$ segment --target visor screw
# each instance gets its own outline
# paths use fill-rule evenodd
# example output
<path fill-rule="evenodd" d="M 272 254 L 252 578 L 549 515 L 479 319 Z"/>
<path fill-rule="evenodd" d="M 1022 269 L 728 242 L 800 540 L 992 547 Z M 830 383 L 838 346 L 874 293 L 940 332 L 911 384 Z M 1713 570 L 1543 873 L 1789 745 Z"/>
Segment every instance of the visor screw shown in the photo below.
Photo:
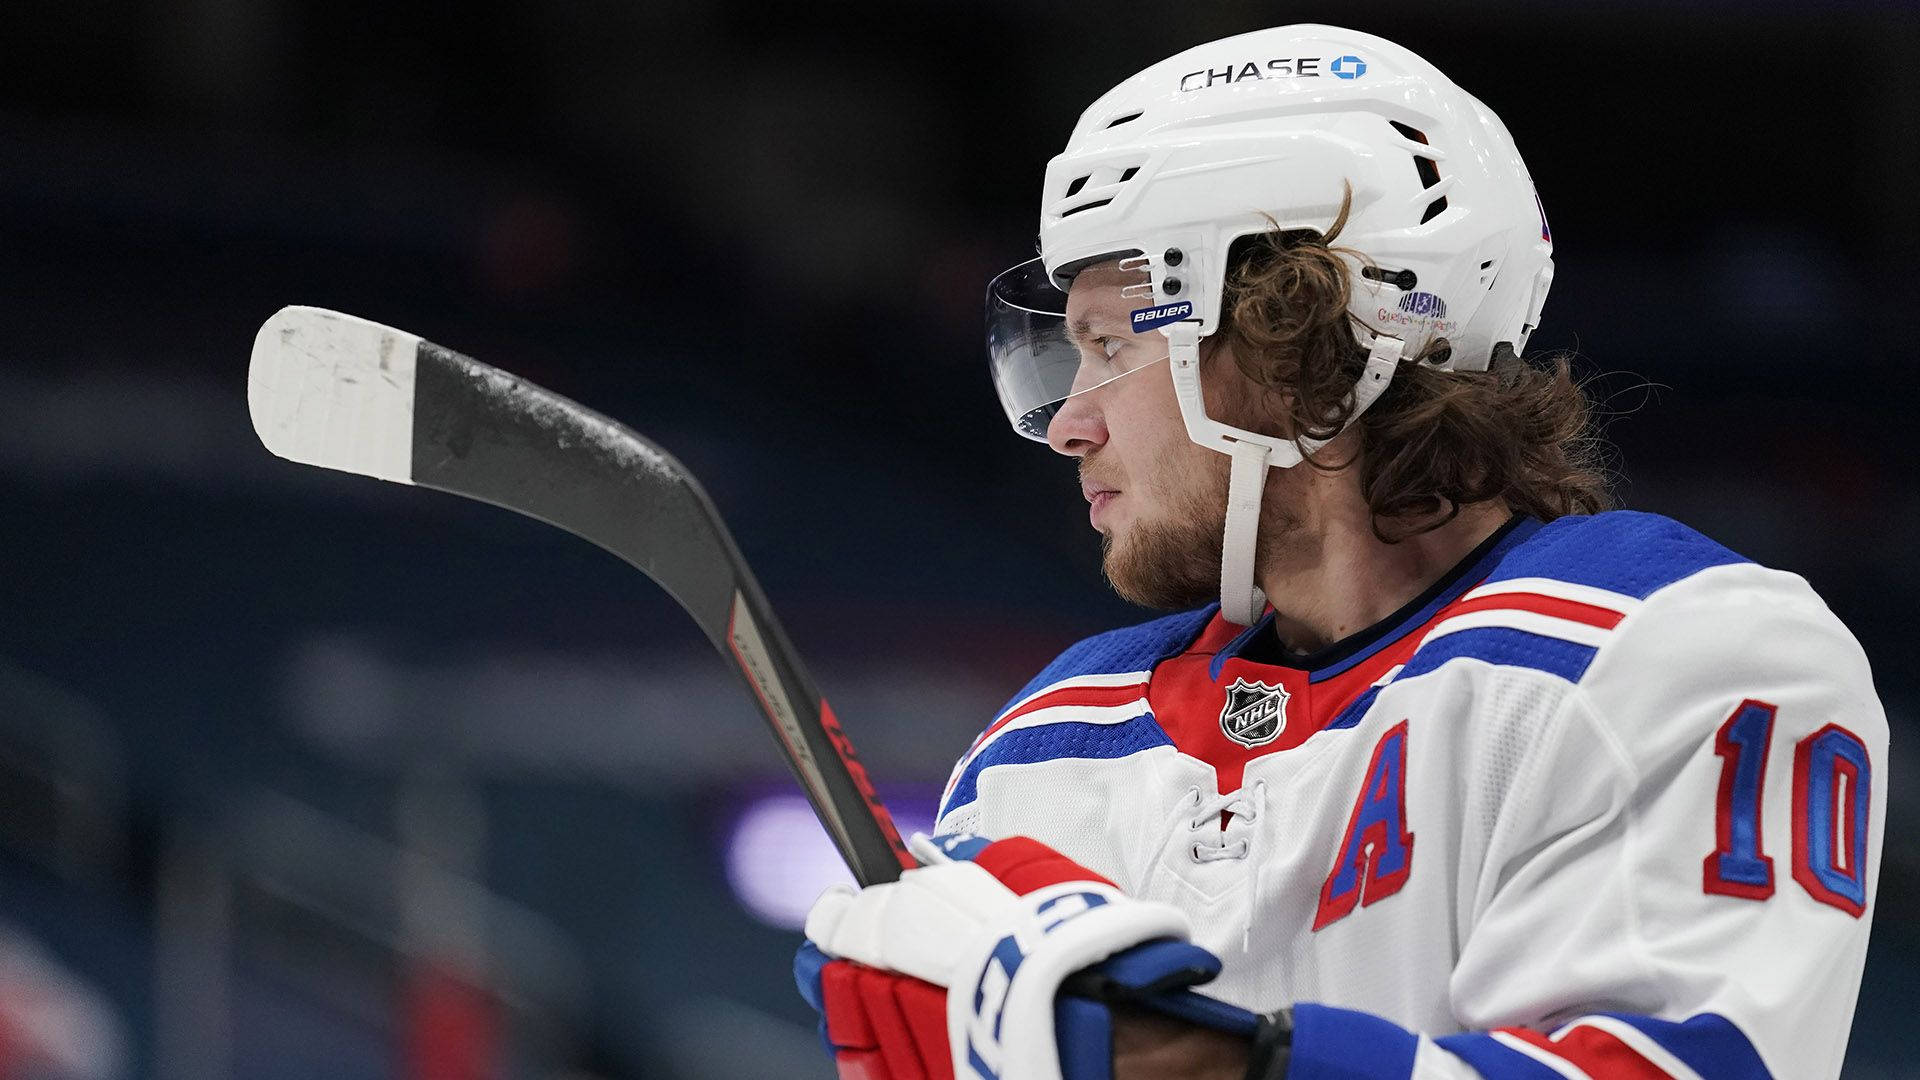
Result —
<path fill-rule="evenodd" d="M 1180 266 L 1184 259 L 1184 254 L 1179 248 L 1170 248 L 1163 254 L 1163 264 L 1170 267 Z"/>
<path fill-rule="evenodd" d="M 1178 277 L 1171 277 L 1165 279 L 1162 284 L 1163 291 L 1170 296 L 1177 295 L 1183 290 L 1183 282 Z"/>

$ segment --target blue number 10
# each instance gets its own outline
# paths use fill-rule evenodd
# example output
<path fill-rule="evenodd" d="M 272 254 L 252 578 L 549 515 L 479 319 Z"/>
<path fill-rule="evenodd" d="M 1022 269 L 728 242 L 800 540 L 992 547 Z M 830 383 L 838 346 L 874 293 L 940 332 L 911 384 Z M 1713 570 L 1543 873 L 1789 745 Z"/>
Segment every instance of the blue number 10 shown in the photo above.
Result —
<path fill-rule="evenodd" d="M 1871 768 L 1864 742 L 1845 728 L 1830 724 L 1796 744 L 1792 819 L 1795 880 L 1815 899 L 1859 917 L 1864 912 Z M 1765 780 L 1776 706 L 1749 698 L 1741 703 L 1717 731 L 1714 751 L 1723 761 L 1716 808 L 1716 849 L 1703 860 L 1703 887 L 1706 892 L 1755 900 L 1767 900 L 1774 892 L 1773 863 L 1763 850 L 1762 811 Z"/>
<path fill-rule="evenodd" d="M 1764 779 L 1776 709 L 1771 705 L 1749 699 L 1740 705 L 1718 731 L 1715 750 L 1723 760 L 1716 815 L 1716 850 L 1705 858 L 1704 887 L 1707 892 L 1761 900 L 1771 897 L 1774 887 L 1772 859 L 1762 853 L 1761 811 Z"/>

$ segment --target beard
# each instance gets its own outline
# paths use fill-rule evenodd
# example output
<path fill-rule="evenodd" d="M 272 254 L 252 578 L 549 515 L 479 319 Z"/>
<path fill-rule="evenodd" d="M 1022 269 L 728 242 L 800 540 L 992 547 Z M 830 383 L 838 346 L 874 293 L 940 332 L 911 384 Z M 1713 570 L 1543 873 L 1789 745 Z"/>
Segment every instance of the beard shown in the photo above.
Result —
<path fill-rule="evenodd" d="M 1184 612 L 1219 600 L 1221 590 L 1222 550 L 1231 465 L 1227 456 L 1207 451 L 1207 458 L 1195 467 L 1177 470 L 1184 475 L 1153 477 L 1159 504 L 1169 508 L 1151 520 L 1141 520 L 1102 535 L 1103 572 L 1113 590 L 1128 602 L 1154 610 Z M 1262 499 L 1255 558 L 1256 567 L 1263 565 L 1269 553 L 1287 549 L 1303 523 L 1270 483 Z"/>
<path fill-rule="evenodd" d="M 1128 602 L 1155 610 L 1176 611 L 1200 607 L 1219 596 L 1229 461 L 1222 455 L 1210 453 L 1191 468 L 1166 469 L 1148 481 L 1164 511 L 1154 517 L 1102 534 L 1102 570 L 1114 591 Z"/>
<path fill-rule="evenodd" d="M 1217 597 L 1220 591 L 1221 554 L 1224 526 L 1224 506 L 1220 513 L 1178 519 L 1143 523 L 1133 526 L 1119 543 L 1111 533 L 1102 536 L 1103 572 L 1113 590 L 1128 602 L 1154 610 L 1181 611 L 1202 606 Z"/>

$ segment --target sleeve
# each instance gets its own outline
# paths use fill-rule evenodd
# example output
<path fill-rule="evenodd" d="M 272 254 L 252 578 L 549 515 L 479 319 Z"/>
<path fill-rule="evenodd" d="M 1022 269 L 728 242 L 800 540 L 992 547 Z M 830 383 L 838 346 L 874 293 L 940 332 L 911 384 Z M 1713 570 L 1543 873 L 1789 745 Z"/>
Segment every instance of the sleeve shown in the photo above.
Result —
<path fill-rule="evenodd" d="M 1865 959 L 1885 815 L 1887 724 L 1859 645 L 1800 578 L 1751 565 L 1716 567 L 1653 595 L 1596 657 L 1543 739 L 1537 763 L 1493 831 L 1485 856 L 1469 875 L 1470 913 L 1448 989 L 1460 1034 L 1422 1036 L 1365 1013 L 1308 1004 L 1296 1007 L 1290 1080 L 1324 1077 L 1687 1078 L 1832 1077 L 1840 1072 Z"/>

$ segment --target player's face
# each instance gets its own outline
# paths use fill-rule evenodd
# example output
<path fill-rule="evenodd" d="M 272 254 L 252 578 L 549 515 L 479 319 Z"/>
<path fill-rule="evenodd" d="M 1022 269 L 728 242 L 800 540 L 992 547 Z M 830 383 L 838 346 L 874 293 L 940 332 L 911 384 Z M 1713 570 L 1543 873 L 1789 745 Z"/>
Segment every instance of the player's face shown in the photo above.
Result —
<path fill-rule="evenodd" d="M 1124 287 L 1146 282 L 1145 272 L 1107 263 L 1080 272 L 1070 290 L 1066 314 L 1084 358 L 1077 387 L 1090 386 L 1066 400 L 1048 427 L 1048 442 L 1057 452 L 1079 458 L 1083 492 L 1089 501 L 1091 525 L 1103 534 L 1104 570 L 1117 593 L 1136 604 L 1163 609 L 1191 608 L 1217 597 L 1230 459 L 1190 441 L 1181 417 L 1167 362 L 1167 338 L 1156 329 L 1135 335 L 1130 328 L 1130 310 L 1151 305 L 1151 299 L 1123 296 Z M 1244 388 L 1225 384 L 1244 379 L 1223 356 L 1203 360 L 1203 384 L 1208 402 L 1239 399 Z M 1092 386 L 1117 369 L 1128 373 Z"/>

